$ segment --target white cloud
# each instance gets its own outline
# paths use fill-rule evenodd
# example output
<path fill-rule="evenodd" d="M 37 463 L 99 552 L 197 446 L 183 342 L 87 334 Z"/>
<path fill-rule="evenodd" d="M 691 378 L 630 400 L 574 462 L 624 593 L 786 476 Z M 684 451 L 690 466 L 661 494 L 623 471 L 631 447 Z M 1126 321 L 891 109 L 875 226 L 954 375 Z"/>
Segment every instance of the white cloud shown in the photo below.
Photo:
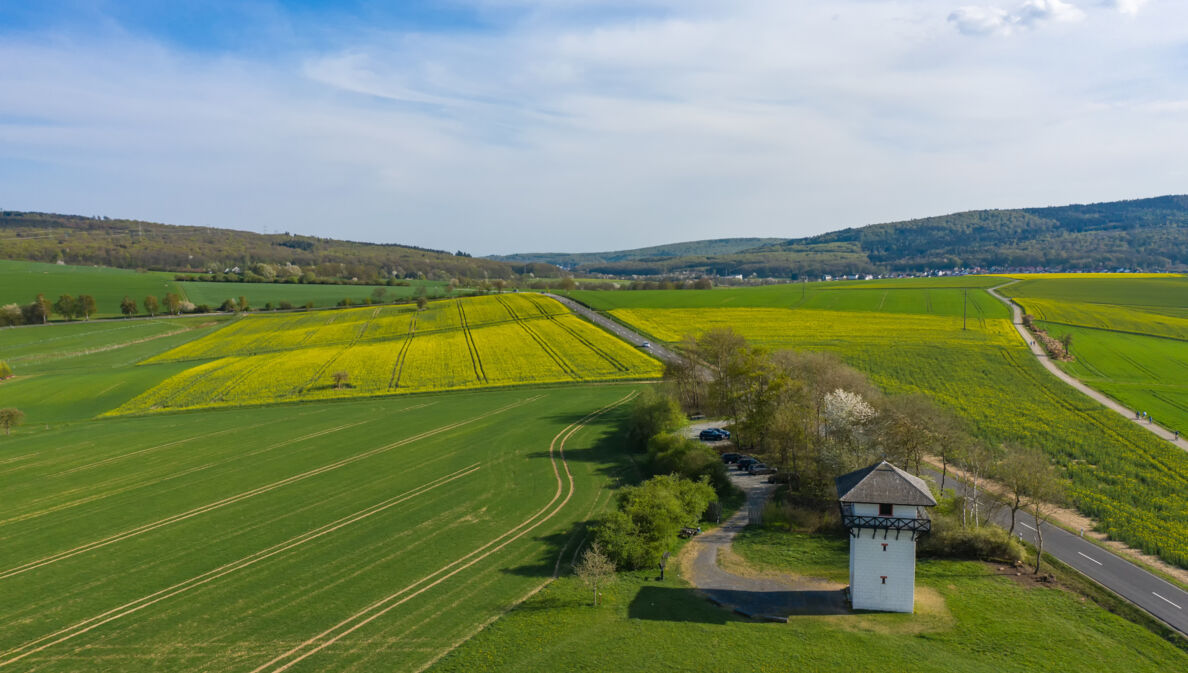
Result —
<path fill-rule="evenodd" d="M 1069 2 L 1029 4 L 982 17 L 983 32 L 1009 24 L 1019 39 L 971 41 L 955 34 L 932 0 L 841 0 L 825 3 L 747 0 L 725 3 L 652 0 L 649 16 L 597 15 L 592 0 L 569 0 L 575 16 L 540 10 L 500 31 L 357 31 L 281 60 L 181 51 L 133 34 L 0 40 L 0 206 L 134 217 L 179 223 L 279 229 L 487 253 L 540 249 L 591 250 L 733 235 L 799 236 L 845 226 L 973 208 L 1088 201 L 1184 191 L 1185 74 L 1166 55 L 1188 40 L 1188 6 L 1153 2 L 1134 21 L 1119 21 L 1113 9 L 1089 13 L 1083 30 L 1023 31 L 1022 25 L 1073 20 Z M 966 13 L 966 31 L 979 30 L 975 14 Z M 496 4 L 529 0 L 471 0 Z"/>
<path fill-rule="evenodd" d="M 1148 0 L 1105 0 L 1105 5 L 1114 7 L 1121 13 L 1133 16 L 1137 14 L 1148 2 Z"/>
<path fill-rule="evenodd" d="M 1033 28 L 1048 22 L 1069 23 L 1085 20 L 1085 13 L 1075 5 L 1061 0 L 1027 0 L 1010 11 L 994 6 L 964 6 L 953 11 L 948 18 L 963 34 L 981 36 L 997 34 L 1002 35 L 1009 35 L 1018 28 Z"/>

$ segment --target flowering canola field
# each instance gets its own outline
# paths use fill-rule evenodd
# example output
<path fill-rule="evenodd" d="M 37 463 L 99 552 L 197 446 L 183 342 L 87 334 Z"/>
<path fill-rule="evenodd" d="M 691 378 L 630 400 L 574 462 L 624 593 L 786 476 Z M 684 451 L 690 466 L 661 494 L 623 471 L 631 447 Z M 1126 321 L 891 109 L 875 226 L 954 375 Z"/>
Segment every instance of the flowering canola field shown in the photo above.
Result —
<path fill-rule="evenodd" d="M 111 411 L 112 415 L 168 410 L 459 389 L 522 384 L 657 378 L 663 366 L 653 358 L 574 315 L 555 300 L 527 293 L 432 302 L 421 312 L 412 307 L 390 306 L 277 316 L 251 315 L 207 336 L 158 355 L 145 362 L 201 361 Z"/>

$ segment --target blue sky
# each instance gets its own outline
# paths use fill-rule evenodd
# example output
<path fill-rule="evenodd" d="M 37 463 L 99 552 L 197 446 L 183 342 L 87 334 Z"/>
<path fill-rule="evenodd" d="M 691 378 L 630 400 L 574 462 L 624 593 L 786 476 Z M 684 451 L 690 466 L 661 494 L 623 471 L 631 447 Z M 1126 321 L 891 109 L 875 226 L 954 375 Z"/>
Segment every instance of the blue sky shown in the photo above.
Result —
<path fill-rule="evenodd" d="M 453 0 L 441 2 L 23 2 L 0 0 L 0 208 L 90 214 L 263 231 L 286 231 L 489 253 L 538 250 L 601 250 L 714 237 L 807 235 L 849 226 L 977 208 L 1057 204 L 1188 193 L 1188 4 L 1178 0 L 663 0 Z"/>

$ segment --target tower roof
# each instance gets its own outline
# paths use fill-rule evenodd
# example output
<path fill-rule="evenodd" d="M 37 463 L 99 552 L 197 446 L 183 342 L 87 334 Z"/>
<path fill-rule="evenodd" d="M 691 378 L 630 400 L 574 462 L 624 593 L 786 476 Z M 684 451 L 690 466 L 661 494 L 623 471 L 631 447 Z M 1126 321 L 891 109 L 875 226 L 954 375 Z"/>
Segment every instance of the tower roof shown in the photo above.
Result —
<path fill-rule="evenodd" d="M 923 506 L 933 506 L 937 504 L 925 482 L 885 461 L 840 476 L 835 479 L 838 497 L 841 502 L 884 503 Z"/>

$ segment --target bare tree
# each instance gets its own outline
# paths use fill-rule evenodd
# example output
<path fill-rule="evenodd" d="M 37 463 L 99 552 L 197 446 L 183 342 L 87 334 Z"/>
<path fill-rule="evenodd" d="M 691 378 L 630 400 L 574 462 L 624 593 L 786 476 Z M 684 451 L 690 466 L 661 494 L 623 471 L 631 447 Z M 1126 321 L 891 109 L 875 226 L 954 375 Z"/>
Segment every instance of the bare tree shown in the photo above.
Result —
<path fill-rule="evenodd" d="M 1031 477 L 1031 487 L 1030 500 L 1028 509 L 1035 521 L 1037 548 L 1035 574 L 1040 572 L 1044 545 L 1043 532 L 1044 525 L 1051 519 L 1064 495 L 1064 485 L 1054 467 L 1047 460 L 1035 465 Z"/>
<path fill-rule="evenodd" d="M 0 425 L 4 430 L 6 436 L 10 434 L 11 428 L 21 425 L 24 419 L 24 413 L 16 408 L 5 408 L 0 410 Z"/>
<path fill-rule="evenodd" d="M 584 552 L 580 560 L 574 567 L 574 571 L 584 584 L 593 590 L 593 604 L 597 607 L 599 600 L 599 586 L 611 583 L 616 579 L 614 563 L 602 552 L 599 544 L 595 542 Z"/>
<path fill-rule="evenodd" d="M 335 383 L 335 389 L 341 389 L 349 385 L 350 374 L 347 371 L 341 370 L 332 373 L 332 377 Z"/>

